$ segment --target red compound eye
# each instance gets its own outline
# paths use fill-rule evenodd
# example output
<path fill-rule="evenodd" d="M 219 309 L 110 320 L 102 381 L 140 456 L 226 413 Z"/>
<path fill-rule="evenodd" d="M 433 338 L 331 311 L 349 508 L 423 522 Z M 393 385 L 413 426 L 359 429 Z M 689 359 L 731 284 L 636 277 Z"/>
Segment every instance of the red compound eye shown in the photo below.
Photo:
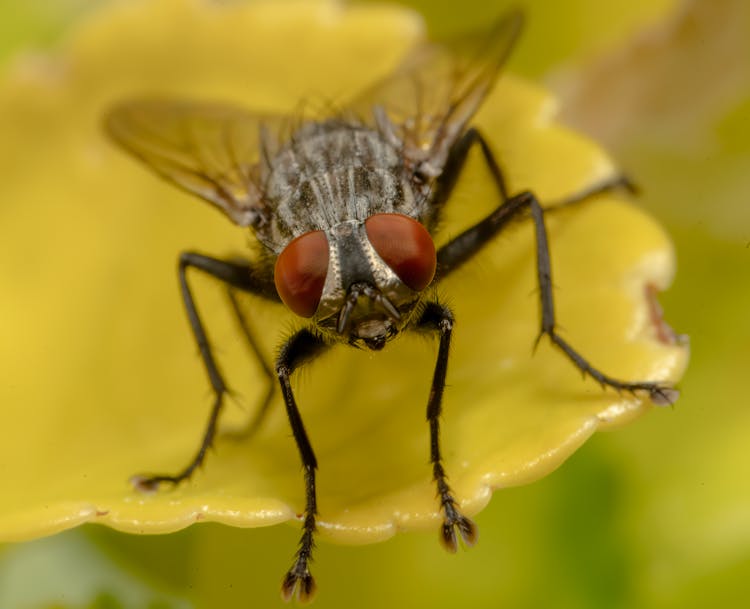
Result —
<path fill-rule="evenodd" d="M 284 304 L 297 315 L 308 318 L 313 316 L 321 298 L 328 267 L 329 255 L 327 239 L 323 231 L 313 231 L 299 236 L 288 244 L 277 259 L 274 272 L 274 279 L 277 291 Z"/>
<path fill-rule="evenodd" d="M 429 285 L 434 275 L 436 267 L 436 253 L 434 244 L 428 231 L 422 224 L 410 217 L 393 213 L 384 213 L 371 216 L 364 222 L 369 241 L 380 256 L 406 285 L 413 290 L 420 291 Z"/>

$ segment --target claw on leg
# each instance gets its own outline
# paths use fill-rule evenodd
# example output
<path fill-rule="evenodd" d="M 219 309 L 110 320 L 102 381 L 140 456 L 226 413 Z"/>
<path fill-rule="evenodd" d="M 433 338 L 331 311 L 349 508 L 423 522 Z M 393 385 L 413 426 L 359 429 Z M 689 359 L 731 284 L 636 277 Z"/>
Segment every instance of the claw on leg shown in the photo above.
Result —
<path fill-rule="evenodd" d="M 456 511 L 454 507 L 454 512 L 452 516 L 445 519 L 442 525 L 440 537 L 441 544 L 449 553 L 454 553 L 458 550 L 459 538 L 464 547 L 469 548 L 475 545 L 478 539 L 478 530 L 476 525 L 472 520 Z"/>
<path fill-rule="evenodd" d="M 649 396 L 653 404 L 657 406 L 671 406 L 679 399 L 680 391 L 672 387 L 657 384 L 649 390 Z"/>
<path fill-rule="evenodd" d="M 130 477 L 129 482 L 136 491 L 146 494 L 155 493 L 159 488 L 162 482 L 162 480 L 158 477 L 139 474 Z"/>
<path fill-rule="evenodd" d="M 315 581 L 308 568 L 306 560 L 298 559 L 292 568 L 287 572 L 282 583 L 281 592 L 281 596 L 284 601 L 288 602 L 293 599 L 300 603 L 309 603 L 314 597 L 317 589 Z"/>

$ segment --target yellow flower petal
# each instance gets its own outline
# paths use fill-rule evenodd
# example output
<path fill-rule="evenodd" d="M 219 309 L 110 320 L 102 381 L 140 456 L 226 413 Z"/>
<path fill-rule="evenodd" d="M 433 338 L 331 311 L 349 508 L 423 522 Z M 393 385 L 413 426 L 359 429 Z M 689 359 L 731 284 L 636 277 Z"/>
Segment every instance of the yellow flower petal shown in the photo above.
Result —
<path fill-rule="evenodd" d="M 291 519 L 303 508 L 303 487 L 298 458 L 278 396 L 261 431 L 247 442 L 222 437 L 202 472 L 176 490 L 147 495 L 132 492 L 126 480 L 137 471 L 177 471 L 196 450 L 210 405 L 207 383 L 179 302 L 174 266 L 178 250 L 191 248 L 219 255 L 242 252 L 246 235 L 209 208 L 165 185 L 114 149 L 100 133 L 100 120 L 107 106 L 118 98 L 148 91 L 229 100 L 272 111 L 292 111 L 302 97 L 350 95 L 389 70 L 422 30 L 413 15 L 393 8 L 362 7 L 345 9 L 327 1 L 223 6 L 164 0 L 111 7 L 77 31 L 61 59 L 22 63 L 0 88 L 0 128 L 6 144 L 0 152 L 5 177 L 3 300 L 0 316 L 5 345 L 0 360 L 8 382 L 1 386 L 9 437 L 0 446 L 4 488 L 0 539 L 24 540 L 94 521 L 131 533 L 172 532 L 199 520 L 257 527 Z M 529 482 L 551 471 L 597 429 L 629 420 L 647 408 L 639 398 L 601 390 L 544 341 L 531 353 L 539 322 L 531 225 L 521 225 L 500 236 L 476 261 L 439 286 L 438 294 L 455 310 L 457 323 L 444 406 L 443 433 L 446 469 L 466 512 L 475 513 L 486 504 L 493 489 Z M 320 528 L 328 538 L 353 543 L 376 541 L 403 529 L 437 526 L 439 516 L 428 462 L 428 432 L 424 414 L 435 357 L 435 344 L 406 335 L 379 354 L 337 347 L 294 379 L 298 402 L 318 457 Z M 646 286 L 667 287 L 674 269 L 670 242 L 655 223 L 625 200 L 608 196 L 549 217 L 558 317 L 565 336 L 600 368 L 623 379 L 678 380 L 687 360 L 686 349 L 657 340 Z M 554 104 L 535 88 L 507 76 L 477 116 L 514 189 L 532 188 L 547 202 L 576 192 L 614 172 L 611 162 L 592 143 L 551 123 Z M 224 427 L 234 429 L 251 416 L 267 385 L 257 364 L 249 361 L 216 284 L 196 281 L 200 306 L 240 404 L 229 403 Z M 493 187 L 478 156 L 449 206 L 439 243 L 498 205 Z M 270 359 L 281 336 L 299 323 L 288 313 L 248 298 L 247 311 Z"/>

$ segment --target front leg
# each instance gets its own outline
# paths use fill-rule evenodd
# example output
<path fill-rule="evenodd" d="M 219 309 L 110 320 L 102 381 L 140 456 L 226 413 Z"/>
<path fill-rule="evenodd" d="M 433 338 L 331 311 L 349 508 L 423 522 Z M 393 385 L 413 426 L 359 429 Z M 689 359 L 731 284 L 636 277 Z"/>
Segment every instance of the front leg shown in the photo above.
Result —
<path fill-rule="evenodd" d="M 284 577 L 281 593 L 283 599 L 288 601 L 295 595 L 300 602 L 310 601 L 315 592 L 315 581 L 309 570 L 309 564 L 312 560 L 317 509 L 316 480 L 317 461 L 299 412 L 290 383 L 290 375 L 301 365 L 311 361 L 323 352 L 328 346 L 324 341 L 308 330 L 304 329 L 294 334 L 282 345 L 276 363 L 276 373 L 280 383 L 288 417 L 296 445 L 299 451 L 304 471 L 306 500 L 303 521 L 303 531 L 293 565 Z"/>
<path fill-rule="evenodd" d="M 439 348 L 427 408 L 427 419 L 430 429 L 430 459 L 433 469 L 433 478 L 436 484 L 444 519 L 441 531 L 441 541 L 447 550 L 455 552 L 458 546 L 457 532 L 466 546 L 473 546 L 477 539 L 477 525 L 459 511 L 453 492 L 448 483 L 442 460 L 440 445 L 440 418 L 442 410 L 442 401 L 445 385 L 452 330 L 454 321 L 452 313 L 447 307 L 434 303 L 428 303 L 416 326 L 417 330 L 435 332 L 439 334 Z"/>

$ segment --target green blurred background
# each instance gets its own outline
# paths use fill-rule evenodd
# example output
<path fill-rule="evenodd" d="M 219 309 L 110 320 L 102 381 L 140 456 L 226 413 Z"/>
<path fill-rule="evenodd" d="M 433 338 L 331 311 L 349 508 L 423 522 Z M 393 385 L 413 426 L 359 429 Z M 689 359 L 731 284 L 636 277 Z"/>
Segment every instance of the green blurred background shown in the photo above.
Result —
<path fill-rule="evenodd" d="M 592 97 L 570 95 L 570 83 L 591 79 L 593 64 L 683 6 L 669 0 L 624 2 L 525 0 L 529 26 L 509 69 L 547 83 L 580 104 L 562 107 L 568 120 L 602 135 L 620 163 L 645 189 L 639 203 L 660 218 L 676 242 L 679 269 L 673 288 L 661 297 L 669 323 L 691 336 L 692 360 L 675 409 L 658 411 L 616 432 L 596 435 L 557 472 L 531 486 L 500 491 L 478 519 L 482 541 L 471 551 L 448 556 L 439 548 L 435 534 L 410 533 L 378 545 L 352 548 L 322 544 L 317 555 L 316 574 L 321 590 L 316 607 L 440 607 L 660 608 L 748 607 L 750 571 L 750 411 L 745 383 L 750 355 L 750 107 L 750 21 L 747 1 L 693 2 L 692 43 L 662 41 L 668 60 L 656 71 L 644 63 L 619 63 L 625 88 L 645 91 L 639 104 L 598 105 L 603 121 L 575 110 Z M 0 608 L 5 609 L 48 608 L 190 607 L 217 608 L 282 606 L 276 588 L 298 534 L 296 527 L 245 530 L 203 524 L 170 536 L 137 538 L 90 526 L 38 541 L 4 548 L 0 557 Z M 0 64 L 4 69 L 17 53 L 59 45 L 69 27 L 103 0 L 0 0 Z M 492 19 L 509 3 L 468 0 L 461 2 L 402 2 L 421 11 L 434 31 L 445 32 Z M 716 13 L 723 12 L 733 27 L 722 29 Z M 651 37 L 646 48 L 659 50 L 660 39 Z M 607 107 L 613 107 L 612 124 L 607 124 Z"/>

